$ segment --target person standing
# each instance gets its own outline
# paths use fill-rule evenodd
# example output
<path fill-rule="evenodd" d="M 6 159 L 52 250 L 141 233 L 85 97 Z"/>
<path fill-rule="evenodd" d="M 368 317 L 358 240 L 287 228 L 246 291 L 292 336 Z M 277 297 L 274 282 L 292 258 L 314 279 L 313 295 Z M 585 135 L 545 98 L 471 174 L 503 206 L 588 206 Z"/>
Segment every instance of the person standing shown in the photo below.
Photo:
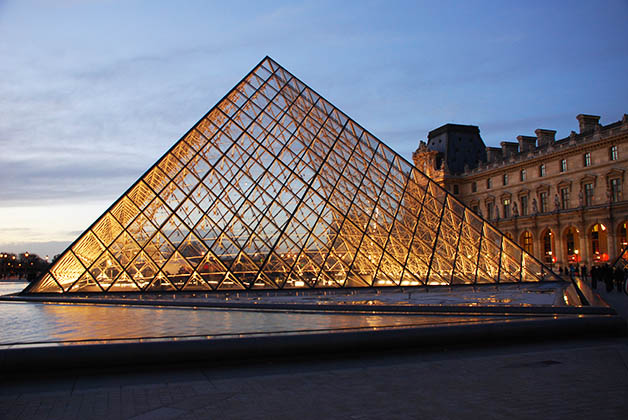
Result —
<path fill-rule="evenodd" d="M 609 293 L 613 291 L 613 276 L 612 269 L 607 262 L 602 269 L 603 275 L 603 279 L 606 287 L 606 291 L 609 292 Z"/>
<path fill-rule="evenodd" d="M 618 267 L 614 267 L 614 274 L 615 286 L 617 289 L 617 293 L 622 293 L 623 289 L 624 274 L 623 270 Z"/>
<path fill-rule="evenodd" d="M 597 289 L 598 275 L 598 267 L 594 265 L 591 270 L 591 275 L 592 287 L 595 291 Z"/>

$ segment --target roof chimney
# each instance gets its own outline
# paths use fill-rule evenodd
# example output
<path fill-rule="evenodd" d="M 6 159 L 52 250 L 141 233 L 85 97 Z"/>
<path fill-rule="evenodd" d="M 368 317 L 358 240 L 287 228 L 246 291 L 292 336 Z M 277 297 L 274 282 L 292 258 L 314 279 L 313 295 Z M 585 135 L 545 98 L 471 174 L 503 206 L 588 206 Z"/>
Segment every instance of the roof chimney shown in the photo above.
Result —
<path fill-rule="evenodd" d="M 536 129 L 535 133 L 537 137 L 538 146 L 541 147 L 550 145 L 554 144 L 556 131 L 554 130 L 540 129 Z"/>
<path fill-rule="evenodd" d="M 517 153 L 518 153 L 518 149 L 519 143 L 513 142 L 508 142 L 504 141 L 500 143 L 502 150 L 502 155 L 506 158 L 507 158 Z"/>
<path fill-rule="evenodd" d="M 519 142 L 519 148 L 520 152 L 526 152 L 534 150 L 536 146 L 536 137 L 519 135 L 521 136 L 517 136 L 518 144 Z"/>
<path fill-rule="evenodd" d="M 502 159 L 503 155 L 502 154 L 502 149 L 494 147 L 486 147 L 487 159 L 487 163 L 493 163 L 498 161 Z"/>
<path fill-rule="evenodd" d="M 593 132 L 599 123 L 600 116 L 591 115 L 583 114 L 579 114 L 575 117 L 579 120 L 579 125 L 580 135 L 588 132 Z"/>

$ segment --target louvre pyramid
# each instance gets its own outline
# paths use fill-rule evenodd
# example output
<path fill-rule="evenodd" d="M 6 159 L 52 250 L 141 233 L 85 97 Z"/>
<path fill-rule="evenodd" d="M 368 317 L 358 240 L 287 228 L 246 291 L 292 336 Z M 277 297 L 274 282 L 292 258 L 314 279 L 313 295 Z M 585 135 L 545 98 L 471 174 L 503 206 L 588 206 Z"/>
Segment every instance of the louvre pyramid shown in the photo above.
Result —
<path fill-rule="evenodd" d="M 440 285 L 541 281 L 550 274 L 545 267 L 417 169 L 267 56 L 68 248 L 45 275 L 25 291 L 35 293 L 190 291 Z"/>

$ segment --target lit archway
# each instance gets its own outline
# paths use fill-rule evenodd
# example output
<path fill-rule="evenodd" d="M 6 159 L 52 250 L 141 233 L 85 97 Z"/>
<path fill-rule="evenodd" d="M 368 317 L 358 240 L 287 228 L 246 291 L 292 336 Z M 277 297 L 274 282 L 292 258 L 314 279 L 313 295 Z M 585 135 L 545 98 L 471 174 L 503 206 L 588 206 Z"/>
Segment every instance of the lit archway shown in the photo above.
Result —
<path fill-rule="evenodd" d="M 563 247 L 565 251 L 566 257 L 566 261 L 571 264 L 572 263 L 579 263 L 581 258 L 580 254 L 579 243 L 579 230 L 572 226 L 571 226 L 564 230 L 563 237 Z"/>
<path fill-rule="evenodd" d="M 607 228 L 604 224 L 599 223 L 592 226 L 590 232 L 590 236 L 591 252 L 594 263 L 606 262 L 609 260 L 607 239 L 608 235 Z"/>
<path fill-rule="evenodd" d="M 522 248 L 528 253 L 532 255 L 533 255 L 533 238 L 532 233 L 528 231 L 524 231 L 520 236 L 520 243 Z"/>
<path fill-rule="evenodd" d="M 628 221 L 623 221 L 625 222 L 620 223 L 617 230 L 618 252 L 619 254 L 627 245 L 628 247 Z"/>
<path fill-rule="evenodd" d="M 553 264 L 556 260 L 556 256 L 554 251 L 555 249 L 555 241 L 553 232 L 549 229 L 545 229 L 541 234 L 542 254 L 543 258 L 546 263 Z"/>

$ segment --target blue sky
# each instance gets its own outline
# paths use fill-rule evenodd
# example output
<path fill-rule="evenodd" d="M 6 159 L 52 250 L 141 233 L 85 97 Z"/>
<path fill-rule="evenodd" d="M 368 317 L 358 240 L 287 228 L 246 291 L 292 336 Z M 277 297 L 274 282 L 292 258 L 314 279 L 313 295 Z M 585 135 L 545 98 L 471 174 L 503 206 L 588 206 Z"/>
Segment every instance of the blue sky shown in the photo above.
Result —
<path fill-rule="evenodd" d="M 455 1 L 367 1 L 241 2 L 116 0 L 0 0 L 0 250 L 33 252 L 52 255 L 61 251 L 78 235 L 266 54 L 274 59 L 408 159 L 429 130 L 448 122 L 478 125 L 487 146 L 513 140 L 518 134 L 532 135 L 536 128 L 556 129 L 559 138 L 577 129 L 577 113 L 601 114 L 603 125 L 619 120 L 628 109 L 628 1 Z"/>

